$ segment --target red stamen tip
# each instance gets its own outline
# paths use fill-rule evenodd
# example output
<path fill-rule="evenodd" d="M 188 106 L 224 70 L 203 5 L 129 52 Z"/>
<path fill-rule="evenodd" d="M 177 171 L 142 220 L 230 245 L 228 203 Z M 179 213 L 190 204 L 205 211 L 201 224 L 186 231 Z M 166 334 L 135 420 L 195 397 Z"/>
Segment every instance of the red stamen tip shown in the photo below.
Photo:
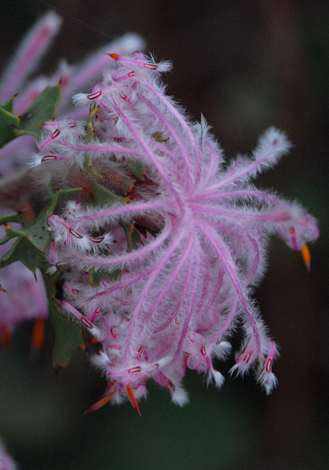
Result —
<path fill-rule="evenodd" d="M 43 318 L 40 318 L 35 320 L 33 331 L 32 340 L 32 348 L 37 350 L 41 349 L 42 345 L 43 345 L 45 337 L 45 322 Z"/>
<path fill-rule="evenodd" d="M 0 342 L 2 342 L 6 348 L 10 348 L 11 344 L 11 335 L 8 327 L 4 324 L 0 325 Z"/>
<path fill-rule="evenodd" d="M 132 388 L 130 384 L 129 383 L 126 387 L 127 393 L 130 401 L 132 405 L 136 410 L 140 416 L 142 416 L 139 409 L 138 403 L 134 394 Z"/>
<path fill-rule="evenodd" d="M 93 405 L 87 410 L 83 413 L 85 414 L 91 411 L 94 411 L 104 406 L 109 400 L 116 392 L 118 390 L 114 390 L 114 391 L 105 396 L 100 400 Z"/>

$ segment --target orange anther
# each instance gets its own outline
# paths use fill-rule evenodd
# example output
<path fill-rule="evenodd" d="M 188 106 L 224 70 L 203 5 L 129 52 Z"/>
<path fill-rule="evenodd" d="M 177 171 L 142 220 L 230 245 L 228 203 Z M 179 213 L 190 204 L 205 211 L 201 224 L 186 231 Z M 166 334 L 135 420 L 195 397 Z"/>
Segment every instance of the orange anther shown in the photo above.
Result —
<path fill-rule="evenodd" d="M 44 319 L 40 318 L 37 318 L 34 323 L 34 325 L 32 337 L 32 348 L 37 350 L 41 349 L 42 346 L 44 342 L 45 336 L 45 323 Z"/>
<path fill-rule="evenodd" d="M 304 244 L 301 250 L 302 257 L 308 271 L 310 271 L 311 259 L 311 255 L 308 246 L 305 244 Z"/>
<path fill-rule="evenodd" d="M 11 335 L 7 325 L 3 324 L 4 325 L 0 325 L 0 339 L 4 346 L 8 348 L 11 346 Z"/>
<path fill-rule="evenodd" d="M 111 54 L 107 54 L 114 59 L 115 61 L 116 59 L 116 58 L 120 57 L 120 55 L 115 53 Z"/>

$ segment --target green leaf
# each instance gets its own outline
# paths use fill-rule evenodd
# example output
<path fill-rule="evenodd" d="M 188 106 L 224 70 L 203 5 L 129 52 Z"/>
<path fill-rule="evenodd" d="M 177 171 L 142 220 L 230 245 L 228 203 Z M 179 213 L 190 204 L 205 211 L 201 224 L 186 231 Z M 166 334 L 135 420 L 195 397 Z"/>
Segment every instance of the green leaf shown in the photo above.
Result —
<path fill-rule="evenodd" d="M 121 278 L 120 277 L 122 274 L 122 268 L 120 267 L 116 267 L 110 271 L 106 268 L 102 268 L 96 271 L 91 271 L 90 274 L 92 282 L 93 285 L 98 286 L 104 278 L 108 279 L 112 281 L 116 281 Z"/>
<path fill-rule="evenodd" d="M 45 222 L 43 222 L 43 217 L 40 225 L 40 216 L 32 227 L 27 228 L 17 229 L 12 227 L 6 223 L 4 224 L 6 229 L 6 236 L 0 240 L 0 245 L 6 243 L 9 239 L 17 237 L 23 237 L 27 239 L 34 247 L 42 251 L 43 251 L 48 242 L 49 238 L 49 233 L 43 230 Z"/>
<path fill-rule="evenodd" d="M 84 166 L 87 171 L 95 177 L 101 179 L 102 179 L 102 175 L 97 172 L 92 165 L 92 158 L 90 154 L 87 154 L 87 155 L 84 162 Z"/>
<path fill-rule="evenodd" d="M 86 131 L 85 143 L 89 143 L 91 140 L 94 134 L 94 129 L 93 125 L 94 123 L 95 117 L 100 108 L 99 106 L 91 105 L 90 112 L 87 122 Z"/>
<path fill-rule="evenodd" d="M 54 333 L 53 360 L 53 367 L 56 369 L 67 366 L 71 360 L 74 351 L 79 348 L 85 349 L 85 346 L 82 334 L 83 328 L 79 323 L 70 320 L 58 311 L 53 301 L 50 305 L 49 314 L 51 323 Z"/>
<path fill-rule="evenodd" d="M 21 223 L 21 219 L 19 214 L 16 211 L 15 213 L 5 214 L 7 215 L 0 216 L 0 224 L 2 224 L 12 222 Z"/>
<path fill-rule="evenodd" d="M 126 167 L 130 170 L 132 174 L 142 181 L 145 181 L 146 172 L 146 168 L 144 163 L 140 160 L 136 159 L 126 163 Z"/>
<path fill-rule="evenodd" d="M 101 206 L 108 205 L 106 206 L 111 206 L 115 203 L 123 204 L 127 202 L 127 199 L 123 197 L 117 195 L 113 193 L 101 185 L 96 182 L 92 182 L 92 188 L 94 196 L 94 203 Z"/>
<path fill-rule="evenodd" d="M 60 190 L 56 188 L 56 184 L 55 181 L 51 180 L 48 186 L 48 195 L 49 195 L 51 199 L 51 203 L 45 210 L 47 214 L 47 216 L 52 214 L 58 202 L 59 202 L 65 197 L 70 194 L 77 192 L 79 192 L 83 189 L 81 187 L 75 188 L 60 189 Z"/>
<path fill-rule="evenodd" d="M 61 190 L 53 190 L 54 183 L 51 183 L 47 189 L 51 198 L 51 202 L 49 206 L 44 209 L 39 215 L 33 226 L 27 228 L 23 227 L 18 229 L 12 227 L 6 222 L 10 221 L 17 222 L 18 213 L 9 214 L 0 218 L 0 223 L 4 224 L 6 229 L 6 235 L 0 241 L 0 245 L 7 243 L 11 238 L 19 237 L 9 251 L 4 255 L 0 261 L 0 269 L 16 261 L 20 261 L 29 269 L 34 273 L 38 264 L 40 257 L 40 250 L 42 253 L 49 242 L 50 235 L 47 229 L 47 217 L 52 214 L 58 202 L 68 194 L 82 190 L 79 188 L 72 188 Z"/>
<path fill-rule="evenodd" d="M 19 237 L 7 253 L 3 255 L 0 261 L 0 267 L 3 268 L 17 261 L 21 261 L 33 274 L 36 271 L 40 257 L 39 251 L 29 242 L 27 238 L 23 237 Z"/>
<path fill-rule="evenodd" d="M 6 103 L 0 105 L 3 109 L 10 113 L 13 113 L 13 107 L 14 99 L 15 99 L 17 95 L 13 95 Z"/>
<path fill-rule="evenodd" d="M 0 148 L 2 147 L 12 140 L 17 136 L 17 129 L 20 125 L 20 121 L 19 117 L 12 113 L 12 102 L 14 98 L 13 96 L 11 99 L 4 104 L 0 106 Z"/>
<path fill-rule="evenodd" d="M 119 224 L 123 229 L 126 235 L 127 239 L 127 244 L 128 252 L 130 252 L 133 250 L 138 248 L 137 245 L 139 242 L 141 245 L 142 241 L 140 235 L 135 229 L 134 226 L 134 222 L 128 221 L 123 219 L 119 219 Z"/>
<path fill-rule="evenodd" d="M 36 138 L 40 138 L 44 122 L 52 120 L 57 116 L 57 111 L 59 103 L 61 99 L 62 89 L 60 84 L 53 87 L 49 86 L 36 97 L 21 117 L 20 122 L 20 126 L 15 135 L 24 135 L 26 134 L 34 136 Z"/>

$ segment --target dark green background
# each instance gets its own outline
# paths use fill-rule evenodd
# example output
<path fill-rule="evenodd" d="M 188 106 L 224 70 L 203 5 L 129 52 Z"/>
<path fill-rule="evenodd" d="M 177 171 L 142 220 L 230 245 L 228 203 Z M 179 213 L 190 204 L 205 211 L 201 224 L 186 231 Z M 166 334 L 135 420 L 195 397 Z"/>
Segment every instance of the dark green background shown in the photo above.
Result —
<path fill-rule="evenodd" d="M 141 403 L 142 419 L 129 404 L 118 407 L 108 406 L 92 414 L 82 414 L 104 391 L 105 383 L 91 367 L 83 354 L 76 353 L 73 363 L 56 377 L 51 368 L 50 344 L 51 332 L 47 332 L 49 341 L 40 354 L 30 353 L 31 324 L 22 325 L 16 333 L 11 351 L 0 349 L 0 433 L 22 470 L 128 469 L 145 470 L 161 469 L 254 470 L 311 470 L 329 468 L 328 398 L 329 376 L 328 240 L 329 98 L 329 6 L 327 1 L 257 0 L 226 1 L 214 0 L 97 0 L 52 0 L 47 3 L 61 10 L 64 21 L 61 33 L 41 67 L 43 74 L 50 74 L 61 57 L 66 57 L 71 64 L 102 44 L 129 30 L 142 33 L 147 42 L 147 49 L 158 59 L 172 59 L 174 71 L 165 75 L 168 89 L 196 120 L 203 113 L 228 156 L 251 151 L 260 133 L 272 124 L 285 131 L 295 145 L 289 156 L 284 158 L 277 167 L 259 178 L 259 186 L 275 188 L 290 200 L 297 198 L 320 221 L 321 239 L 312 246 L 312 272 L 307 273 L 299 254 L 287 248 L 281 240 L 273 240 L 270 246 L 269 267 L 266 278 L 256 293 L 264 318 L 280 347 L 281 355 L 275 366 L 280 385 L 269 398 L 250 380 L 232 380 L 224 369 L 227 380 L 220 392 L 202 382 L 202 378 L 194 373 L 188 373 L 185 381 L 192 402 L 182 409 L 172 405 L 168 394 L 156 386 L 150 388 L 149 399 Z M 2 0 L 0 20 L 0 60 L 5 64 L 22 35 L 41 14 L 51 8 L 42 1 Z"/>

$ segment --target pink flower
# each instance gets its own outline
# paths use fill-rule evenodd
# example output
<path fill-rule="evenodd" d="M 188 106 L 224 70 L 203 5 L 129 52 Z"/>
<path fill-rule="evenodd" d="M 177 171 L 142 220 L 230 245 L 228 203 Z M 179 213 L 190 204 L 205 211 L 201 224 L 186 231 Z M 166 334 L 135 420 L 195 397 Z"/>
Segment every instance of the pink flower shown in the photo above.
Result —
<path fill-rule="evenodd" d="M 90 95 L 76 94 L 75 101 L 82 106 L 89 102 L 100 107 L 95 118 L 93 139 L 86 143 L 82 126 L 70 121 L 45 124 L 46 134 L 35 157 L 35 163 L 45 165 L 54 176 L 60 176 L 63 185 L 82 179 L 81 185 L 97 181 L 113 193 L 107 204 L 98 206 L 82 197 L 69 203 L 61 215 L 52 215 L 47 219 L 53 234 L 48 258 L 52 265 L 66 266 L 65 300 L 60 301 L 63 308 L 75 316 L 102 344 L 102 351 L 94 357 L 93 362 L 104 371 L 109 380 L 107 395 L 91 409 L 99 408 L 111 397 L 117 403 L 128 397 L 138 410 L 136 399 L 146 395 L 146 382 L 150 377 L 169 390 L 175 403 L 182 405 L 189 399 L 181 384 L 187 367 L 205 373 L 208 381 L 220 386 L 223 382 L 223 375 L 213 367 L 213 358 L 225 359 L 230 350 L 229 338 L 238 326 L 242 325 L 244 337 L 233 371 L 244 373 L 251 370 L 268 394 L 277 383 L 271 365 L 276 353 L 275 342 L 269 337 L 257 306 L 251 297 L 252 289 L 263 278 L 266 261 L 266 247 L 269 236 L 277 233 L 296 250 L 301 250 L 306 242 L 316 239 L 320 235 L 315 221 L 299 204 L 285 201 L 274 194 L 256 189 L 252 181 L 260 172 L 274 166 L 291 147 L 284 134 L 273 128 L 262 136 L 251 158 L 240 157 L 225 166 L 222 151 L 211 135 L 204 119 L 198 124 L 189 122 L 184 113 L 165 93 L 158 74 L 170 69 L 169 63 L 156 63 L 136 51 L 130 58 L 111 54 L 119 67 L 114 71 L 106 71 L 103 81 L 95 85 Z M 135 177 L 130 188 L 124 191 L 112 183 L 133 177 L 129 169 L 136 162 L 142 166 L 142 176 Z M 95 176 L 83 176 L 86 158 L 90 159 Z M 90 285 L 90 273 L 100 273 L 100 284 Z M 137 235 L 135 244 L 124 229 L 131 226 L 131 233 Z"/>
<path fill-rule="evenodd" d="M 3 446 L 1 440 L 0 443 L 0 470 L 16 470 L 17 468 L 15 463 L 11 456 L 6 452 Z"/>
<path fill-rule="evenodd" d="M 42 278 L 41 272 L 37 269 L 35 278 L 32 272 L 27 269 L 23 264 L 16 262 L 0 270 L 0 284 L 2 288 L 0 292 L 0 339 L 9 347 L 11 340 L 11 335 L 19 322 L 38 319 L 39 320 L 44 319 L 48 317 L 48 305 L 45 288 Z M 6 254 L 10 248 L 7 244 L 0 247 L 0 257 Z M 33 343 L 36 347 L 42 346 L 40 342 L 43 335 L 40 331 L 40 338 L 35 336 Z M 4 236 L 4 231 L 0 226 L 0 235 Z M 37 334 L 37 330 L 35 330 L 35 335 Z"/>

